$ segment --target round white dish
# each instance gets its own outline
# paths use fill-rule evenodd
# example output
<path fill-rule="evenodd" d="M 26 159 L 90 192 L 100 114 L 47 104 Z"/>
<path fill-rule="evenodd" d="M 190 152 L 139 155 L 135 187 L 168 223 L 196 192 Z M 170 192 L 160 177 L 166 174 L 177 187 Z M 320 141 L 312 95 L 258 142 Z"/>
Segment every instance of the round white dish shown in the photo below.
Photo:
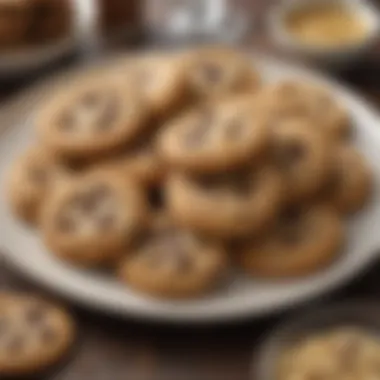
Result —
<path fill-rule="evenodd" d="M 380 222 L 380 118 L 363 100 L 335 82 L 323 78 L 306 70 L 277 61 L 267 57 L 256 56 L 253 61 L 267 80 L 274 81 L 289 78 L 311 81 L 324 84 L 330 88 L 336 99 L 342 101 L 351 112 L 355 129 L 355 143 L 366 157 L 373 171 L 375 179 L 375 188 L 374 195 L 368 207 L 350 221 L 347 227 L 348 242 L 343 255 L 328 268 L 312 276 L 295 280 L 277 281 L 247 279 L 242 274 L 232 273 L 226 286 L 215 292 L 198 299 L 182 301 L 167 301 L 154 299 L 135 292 L 108 275 L 72 267 L 60 261 L 46 251 L 36 232 L 24 226 L 11 215 L 4 192 L 4 180 L 13 160 L 34 140 L 33 117 L 38 105 L 57 91 L 59 86 L 70 81 L 70 76 L 80 75 L 84 70 L 67 75 L 25 95 L 12 105 L 11 109 L 0 111 L 4 126 L 10 126 L 0 137 L 0 232 L 0 250 L 6 259 L 23 273 L 44 286 L 84 306 L 121 316 L 180 323 L 185 322 L 218 322 L 265 315 L 294 305 L 330 291 L 348 282 L 361 272 L 374 260 L 380 245 L 380 235 L 377 230 Z"/>

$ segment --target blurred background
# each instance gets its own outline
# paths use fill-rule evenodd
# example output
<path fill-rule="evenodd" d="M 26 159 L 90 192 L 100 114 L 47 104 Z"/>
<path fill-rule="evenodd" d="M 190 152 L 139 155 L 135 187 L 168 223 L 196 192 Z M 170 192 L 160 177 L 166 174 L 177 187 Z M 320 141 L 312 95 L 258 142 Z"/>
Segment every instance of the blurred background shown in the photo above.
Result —
<path fill-rule="evenodd" d="M 28 88 L 63 71 L 100 60 L 114 53 L 139 49 L 168 49 L 198 44 L 225 43 L 261 51 L 312 66 L 317 69 L 328 72 L 359 92 L 379 109 L 380 103 L 380 41 L 374 37 L 365 49 L 358 49 L 348 55 L 339 53 L 338 64 L 330 62 L 331 54 L 342 49 L 339 44 L 313 57 L 280 41 L 277 37 L 272 23 L 277 7 L 289 2 L 274 0 L 44 0 L 26 0 L 20 1 L 0 0 L 0 107 Z M 126 380 L 248 380 L 254 351 L 264 335 L 283 315 L 270 319 L 232 325 L 182 328 L 162 325 L 151 325 L 136 321 L 125 323 L 73 307 L 73 312 L 77 316 L 81 334 L 81 349 L 71 362 L 51 378 L 62 380 Z M 376 265 L 358 281 L 346 288 L 331 295 L 331 299 L 350 299 L 366 295 L 380 296 L 379 265 Z M 39 289 L 22 279 L 4 263 L 0 264 L 0 289 L 27 289 L 46 294 L 45 290 Z M 375 0 L 369 3 L 375 8 L 380 6 L 380 2 Z"/>

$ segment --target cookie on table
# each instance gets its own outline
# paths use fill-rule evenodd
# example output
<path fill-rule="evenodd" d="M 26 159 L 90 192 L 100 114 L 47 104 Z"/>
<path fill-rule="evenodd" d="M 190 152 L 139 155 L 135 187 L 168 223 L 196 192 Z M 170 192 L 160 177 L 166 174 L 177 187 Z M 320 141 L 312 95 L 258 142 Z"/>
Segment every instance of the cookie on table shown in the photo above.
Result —
<path fill-rule="evenodd" d="M 218 98 L 223 96 L 256 91 L 260 84 L 259 74 L 254 69 L 249 59 L 243 54 L 231 49 L 222 47 L 207 47 L 194 50 L 189 53 L 184 54 L 184 59 L 187 69 L 187 78 L 189 91 L 193 99 L 200 101 Z"/>
<path fill-rule="evenodd" d="M 64 90 L 45 105 L 41 111 L 37 120 L 37 127 L 41 140 L 52 150 L 57 154 L 66 158 L 84 160 L 101 155 L 110 153 L 128 143 L 132 143 L 142 135 L 148 126 L 149 113 L 143 101 L 132 92 L 126 91 L 126 87 L 112 76 L 103 73 L 100 77 L 86 78 Z"/>
<path fill-rule="evenodd" d="M 329 166 L 329 162 L 331 155 L 331 150 L 330 143 L 322 133 L 314 128 L 314 125 L 303 119 L 291 118 L 273 124 L 272 157 L 276 167 L 283 176 L 285 188 L 285 195 L 289 202 L 295 202 L 307 200 L 316 194 L 322 187 L 328 175 Z"/>
<path fill-rule="evenodd" d="M 61 308 L 35 297 L 1 292 L 0 297 L 0 377 L 25 376 L 37 374 L 49 369 L 61 360 L 73 345 L 75 337 L 75 328 L 72 318 Z"/>
<path fill-rule="evenodd" d="M 323 268 L 340 255 L 344 240 L 344 228 L 340 215 L 331 207 L 320 205 L 312 205 L 303 209 L 292 208 L 284 211 L 277 224 L 271 232 L 263 237 L 247 245 L 241 250 L 240 259 L 241 266 L 250 274 L 261 277 L 290 277 L 310 274 Z"/>
<path fill-rule="evenodd" d="M 157 146 L 158 152 L 163 161 L 173 168 L 187 171 L 193 173 L 208 173 L 218 171 L 222 171 L 244 165 L 251 165 L 260 160 L 262 155 L 269 146 L 270 136 L 267 122 L 260 119 L 252 106 L 252 99 L 249 95 L 244 97 L 233 98 L 197 109 L 189 111 L 164 125 L 158 136 Z"/>
<path fill-rule="evenodd" d="M 224 239 L 244 237 L 262 232 L 274 222 L 280 210 L 282 203 L 282 182 L 278 173 L 268 166 L 245 173 L 231 173 L 219 176 L 197 178 L 179 174 L 169 176 L 167 184 L 167 200 L 168 208 L 174 220 L 187 228 Z"/>
<path fill-rule="evenodd" d="M 188 97 L 187 93 L 185 69 L 183 62 L 177 55 L 171 54 L 162 55 L 156 54 L 147 54 L 135 59 L 127 59 L 123 65 L 123 69 L 118 71 L 120 76 L 124 78 L 128 88 L 143 100 L 156 118 L 161 118 L 166 117 L 175 112 L 186 102 Z"/>
<path fill-rule="evenodd" d="M 364 158 L 353 146 L 347 145 L 334 146 L 334 154 L 330 163 L 330 171 L 329 178 L 323 190 L 323 199 L 342 213 L 352 213 L 358 211 L 365 206 L 371 195 L 373 182 L 372 173 Z"/>
<path fill-rule="evenodd" d="M 283 120 L 289 117 L 300 116 L 309 118 L 314 124 L 315 128 L 325 131 L 326 135 L 334 139 L 342 139 L 347 137 L 351 131 L 351 125 L 349 113 L 325 88 L 312 84 L 288 80 L 264 87 L 262 91 L 258 94 L 257 103 L 260 106 L 259 111 L 265 113 L 274 121 Z"/>
<path fill-rule="evenodd" d="M 135 182 L 128 178 L 121 175 L 118 171 L 107 168 L 92 171 L 69 183 L 65 186 L 61 186 L 43 205 L 41 223 L 41 232 L 46 245 L 57 256 L 78 265 L 93 266 L 112 263 L 133 239 L 145 222 L 146 214 L 146 202 L 142 193 Z"/>
<path fill-rule="evenodd" d="M 14 163 L 9 174 L 8 187 L 7 191 L 10 204 L 15 214 L 22 219 L 30 223 L 37 223 L 42 202 L 44 202 L 49 194 L 57 183 L 67 180 L 71 174 L 51 153 L 41 146 L 36 146 L 31 148 L 19 158 Z"/>
<path fill-rule="evenodd" d="M 226 269 L 226 257 L 223 248 L 217 243 L 205 240 L 175 225 L 164 216 L 153 219 L 152 223 L 135 247 L 129 252 L 119 268 L 119 276 L 125 283 L 142 292 L 156 296 L 171 298 L 183 298 L 200 295 L 212 289 L 220 282 Z"/>

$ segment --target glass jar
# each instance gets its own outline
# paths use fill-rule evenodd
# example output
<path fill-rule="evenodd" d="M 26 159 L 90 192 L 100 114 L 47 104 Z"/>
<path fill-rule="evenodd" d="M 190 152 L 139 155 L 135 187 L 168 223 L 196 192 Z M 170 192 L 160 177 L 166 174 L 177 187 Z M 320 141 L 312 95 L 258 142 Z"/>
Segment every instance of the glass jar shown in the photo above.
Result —
<path fill-rule="evenodd" d="M 157 40 L 176 43 L 191 42 L 197 43 L 202 42 L 236 42 L 242 39 L 248 31 L 251 25 L 251 16 L 252 0 L 146 0 L 145 19 L 150 36 Z"/>

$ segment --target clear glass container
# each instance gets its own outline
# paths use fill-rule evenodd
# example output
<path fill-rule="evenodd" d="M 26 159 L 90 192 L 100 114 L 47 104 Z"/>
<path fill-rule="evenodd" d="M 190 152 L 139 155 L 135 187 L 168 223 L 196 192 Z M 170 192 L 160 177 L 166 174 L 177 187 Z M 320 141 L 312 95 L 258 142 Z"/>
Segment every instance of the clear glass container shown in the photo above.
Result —
<path fill-rule="evenodd" d="M 225 42 L 237 42 L 244 38 L 251 26 L 251 15 L 250 11 L 252 0 L 146 0 L 145 19 L 147 29 L 151 39 L 173 44 L 194 43 Z"/>

